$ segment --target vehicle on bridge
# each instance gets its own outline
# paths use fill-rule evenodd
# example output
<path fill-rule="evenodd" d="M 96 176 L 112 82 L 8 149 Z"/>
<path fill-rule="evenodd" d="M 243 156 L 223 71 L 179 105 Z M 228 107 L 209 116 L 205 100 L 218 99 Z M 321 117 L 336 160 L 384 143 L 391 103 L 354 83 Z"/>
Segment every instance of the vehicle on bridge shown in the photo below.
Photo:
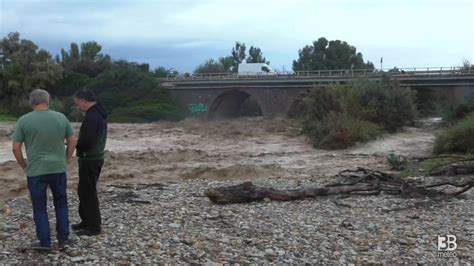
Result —
<path fill-rule="evenodd" d="M 238 66 L 238 75 L 253 76 L 278 76 L 277 72 L 272 69 L 268 64 L 264 63 L 240 63 Z"/>

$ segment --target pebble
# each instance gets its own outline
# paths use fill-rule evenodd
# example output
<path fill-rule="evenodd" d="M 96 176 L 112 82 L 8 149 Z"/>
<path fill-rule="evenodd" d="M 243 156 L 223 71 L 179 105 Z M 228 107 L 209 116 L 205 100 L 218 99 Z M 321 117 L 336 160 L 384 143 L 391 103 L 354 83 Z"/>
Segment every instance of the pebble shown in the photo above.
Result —
<path fill-rule="evenodd" d="M 265 256 L 274 256 L 275 254 L 273 250 L 274 249 L 265 249 Z"/>
<path fill-rule="evenodd" d="M 74 262 L 84 261 L 88 259 L 87 258 L 82 256 L 78 256 L 80 257 L 75 257 L 71 258 L 71 261 Z"/>
<path fill-rule="evenodd" d="M 8 264 L 27 264 L 34 261 L 40 264 L 105 263 L 126 265 L 137 264 L 235 264 L 345 264 L 350 265 L 369 264 L 414 264 L 421 262 L 429 265 L 450 263 L 463 265 L 473 262 L 474 243 L 469 240 L 473 231 L 474 203 L 474 193 L 470 190 L 460 202 L 438 202 L 436 208 L 419 208 L 387 212 L 381 211 L 386 207 L 392 209 L 396 207 L 411 206 L 416 199 L 406 199 L 383 194 L 375 197 L 353 196 L 343 200 L 353 207 L 341 207 L 332 203 L 335 198 L 331 196 L 308 200 L 283 202 L 279 201 L 257 202 L 242 204 L 216 205 L 201 195 L 210 187 L 236 185 L 238 181 L 217 181 L 193 180 L 176 183 L 164 183 L 165 190 L 158 190 L 152 186 L 104 186 L 99 193 L 103 222 L 103 232 L 100 236 L 78 237 L 70 233 L 76 243 L 65 252 L 53 251 L 54 257 L 32 252 L 21 253 L 16 248 L 25 243 L 36 241 L 34 226 L 31 216 L 31 205 L 27 197 L 19 198 L 9 201 L 10 214 L 1 216 L 0 229 L 0 262 Z M 437 256 L 437 235 L 454 234 L 458 237 L 459 256 L 448 260 Z M 264 179 L 254 181 L 255 185 L 281 189 L 294 187 L 295 182 L 278 179 Z M 79 221 L 76 195 L 70 194 L 69 199 L 72 223 Z M 49 201 L 50 226 L 55 240 L 55 221 L 52 202 Z M 321 186 L 318 180 L 301 178 L 301 187 Z M 132 195 L 135 200 L 131 201 L 122 195 Z M 414 212 L 417 218 L 413 220 Z"/>

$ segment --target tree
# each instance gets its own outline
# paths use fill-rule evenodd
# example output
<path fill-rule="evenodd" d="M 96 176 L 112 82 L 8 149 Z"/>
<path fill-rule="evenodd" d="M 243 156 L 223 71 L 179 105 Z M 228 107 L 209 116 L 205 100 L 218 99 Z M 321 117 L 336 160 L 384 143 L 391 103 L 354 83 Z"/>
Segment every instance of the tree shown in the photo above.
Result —
<path fill-rule="evenodd" d="M 266 60 L 266 59 L 263 55 L 260 48 L 251 46 L 249 50 L 249 55 L 247 58 L 246 62 L 249 63 L 264 63 L 268 64 L 271 62 L 267 61 Z"/>
<path fill-rule="evenodd" d="M 226 72 L 224 67 L 222 63 L 214 60 L 215 59 L 210 58 L 204 63 L 198 66 L 194 71 L 194 73 L 198 74 L 213 73 L 217 73 Z"/>
<path fill-rule="evenodd" d="M 233 56 L 229 56 L 225 57 L 221 57 L 219 60 L 219 61 L 222 65 L 225 72 L 236 72 L 237 70 L 236 64 Z"/>
<path fill-rule="evenodd" d="M 74 43 L 71 43 L 69 52 L 68 52 L 61 48 L 61 64 L 66 71 L 71 71 L 86 75 L 90 77 L 94 77 L 101 73 L 112 66 L 111 59 L 109 55 L 104 55 L 100 53 L 102 46 L 94 41 L 81 43 L 80 50 L 78 44 Z"/>
<path fill-rule="evenodd" d="M 350 45 L 346 42 L 338 40 L 330 41 L 323 37 L 313 42 L 313 45 L 308 45 L 299 50 L 299 59 L 293 61 L 293 71 L 300 71 L 322 70 L 341 69 L 374 69 L 374 65 L 370 61 L 364 62 L 362 54 L 356 51 L 355 47 Z"/>
<path fill-rule="evenodd" d="M 169 76 L 175 76 L 179 74 L 180 73 L 173 68 L 166 68 L 162 66 L 158 66 L 153 72 L 153 76 L 156 78 L 165 78 Z"/>
<path fill-rule="evenodd" d="M 232 56 L 234 60 L 235 66 L 236 66 L 241 63 L 242 63 L 246 56 L 246 48 L 245 43 L 241 43 L 237 41 L 235 45 L 236 46 L 232 48 Z"/>
<path fill-rule="evenodd" d="M 76 43 L 71 43 L 69 51 L 61 49 L 61 57 L 56 56 L 56 61 L 63 67 L 64 71 L 63 77 L 59 85 L 58 95 L 63 96 L 69 96 L 79 89 L 85 86 L 95 77 L 102 73 L 106 70 L 112 68 L 114 64 L 121 64 L 118 62 L 112 63 L 110 56 L 101 54 L 102 46 L 96 42 L 92 41 L 80 44 L 80 46 Z M 148 71 L 148 64 L 142 67 Z"/>
<path fill-rule="evenodd" d="M 185 112 L 171 96 L 168 90 L 161 87 L 156 81 L 153 73 L 144 71 L 139 64 L 131 62 L 121 61 L 120 65 L 116 65 L 91 80 L 87 85 L 90 89 L 96 93 L 98 100 L 102 102 L 110 114 L 109 119 L 115 122 L 145 122 L 156 121 L 164 119 L 169 120 L 178 120 L 184 118 Z"/>
<path fill-rule="evenodd" d="M 19 115 L 29 110 L 29 104 L 25 99 L 30 91 L 35 88 L 42 88 L 54 93 L 62 76 L 62 67 L 55 62 L 47 51 L 42 49 L 38 49 L 38 46 L 30 40 L 20 39 L 20 34 L 17 32 L 12 32 L 0 41 L 0 47 L 4 52 L 2 78 L 0 84 L 0 101 L 2 106 L 11 114 Z"/>
<path fill-rule="evenodd" d="M 270 62 L 266 61 L 266 58 L 264 57 L 260 48 L 251 46 L 249 51 L 249 55 L 247 58 L 246 52 L 246 48 L 245 43 L 241 43 L 237 41 L 232 49 L 230 56 L 222 57 L 217 60 L 209 59 L 204 63 L 198 66 L 194 72 L 195 73 L 210 73 L 233 72 L 237 72 L 239 64 L 244 62 L 251 63 L 265 63 L 269 64 Z"/>

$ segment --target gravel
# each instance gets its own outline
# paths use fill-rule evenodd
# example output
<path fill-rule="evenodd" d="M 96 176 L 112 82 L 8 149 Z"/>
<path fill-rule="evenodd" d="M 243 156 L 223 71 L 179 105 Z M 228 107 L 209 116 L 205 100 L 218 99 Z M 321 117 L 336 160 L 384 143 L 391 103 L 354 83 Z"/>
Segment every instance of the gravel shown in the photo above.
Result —
<path fill-rule="evenodd" d="M 25 246 L 36 240 L 29 199 L 24 197 L 8 201 L 6 207 L 0 211 L 0 261 L 7 264 L 20 263 L 118 263 L 125 264 L 160 263 L 283 263 L 288 264 L 301 263 L 345 264 L 378 263 L 389 264 L 412 263 L 432 264 L 447 263 L 472 264 L 474 257 L 474 193 L 470 191 L 460 198 L 440 200 L 426 198 L 416 199 L 405 199 L 390 195 L 341 197 L 333 196 L 301 201 L 282 202 L 269 200 L 245 204 L 215 205 L 202 194 L 210 187 L 234 185 L 239 181 L 223 181 L 194 180 L 148 185 L 113 185 L 101 187 L 100 198 L 103 222 L 103 232 L 100 236 L 80 237 L 70 233 L 76 244 L 64 251 L 59 251 L 55 245 L 51 253 L 19 252 L 18 247 Z M 294 180 L 275 178 L 253 181 L 258 186 L 270 186 L 281 189 L 322 185 L 322 179 L 313 177 Z M 442 258 L 437 249 L 438 235 L 443 236 L 448 234 L 457 236 L 457 247 L 454 258 Z M 78 222 L 76 195 L 69 195 L 71 222 Z M 56 228 L 51 199 L 49 209 L 51 229 Z"/>

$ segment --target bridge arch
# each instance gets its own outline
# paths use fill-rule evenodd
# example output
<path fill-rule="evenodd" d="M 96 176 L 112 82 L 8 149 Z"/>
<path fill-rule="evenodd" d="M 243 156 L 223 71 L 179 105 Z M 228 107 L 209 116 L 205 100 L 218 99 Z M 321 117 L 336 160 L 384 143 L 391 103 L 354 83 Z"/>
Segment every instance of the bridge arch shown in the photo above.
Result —
<path fill-rule="evenodd" d="M 222 93 L 218 95 L 212 100 L 210 102 L 207 117 L 208 115 L 208 120 L 218 120 L 223 119 L 234 118 L 242 116 L 244 110 L 243 108 L 245 103 L 252 98 L 254 105 L 256 101 L 256 106 L 253 107 L 255 112 L 260 115 L 263 115 L 263 109 L 260 103 L 261 101 L 254 95 L 248 92 L 241 90 L 234 89 Z"/>

